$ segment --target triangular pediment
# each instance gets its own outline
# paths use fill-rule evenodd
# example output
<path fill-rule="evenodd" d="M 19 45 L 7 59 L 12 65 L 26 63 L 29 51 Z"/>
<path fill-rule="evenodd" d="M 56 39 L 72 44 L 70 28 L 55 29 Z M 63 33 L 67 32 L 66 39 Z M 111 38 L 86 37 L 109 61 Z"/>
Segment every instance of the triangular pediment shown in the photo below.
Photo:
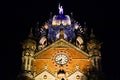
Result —
<path fill-rule="evenodd" d="M 77 70 L 68 76 L 68 80 L 86 80 L 87 78 L 83 73 L 78 70 Z"/>
<path fill-rule="evenodd" d="M 59 48 L 63 49 L 62 48 L 66 49 L 70 49 L 70 48 L 74 50 L 75 51 L 77 51 L 72 54 L 75 54 L 76 52 L 81 54 L 83 56 L 87 57 L 88 59 L 89 55 L 88 54 L 80 49 L 69 42 L 67 42 L 67 41 L 63 39 L 60 39 L 55 42 L 49 45 L 40 51 L 38 52 L 34 55 L 35 57 L 35 58 L 40 55 L 44 54 L 48 55 L 46 54 L 50 54 L 51 51 L 54 51 L 49 49 L 53 48 L 51 49 Z M 46 52 L 46 53 L 45 54 L 45 52 Z"/>
<path fill-rule="evenodd" d="M 43 79 L 55 80 L 55 76 L 49 72 L 45 70 L 43 71 L 36 76 L 35 75 L 35 80 L 45 80 Z"/>

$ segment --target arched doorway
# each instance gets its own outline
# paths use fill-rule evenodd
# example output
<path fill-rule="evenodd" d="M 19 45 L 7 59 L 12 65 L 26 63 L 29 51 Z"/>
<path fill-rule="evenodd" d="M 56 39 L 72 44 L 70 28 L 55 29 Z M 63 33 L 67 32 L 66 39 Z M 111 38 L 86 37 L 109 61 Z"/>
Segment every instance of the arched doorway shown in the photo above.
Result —
<path fill-rule="evenodd" d="M 58 80 L 65 80 L 66 76 L 66 72 L 62 69 L 63 70 L 59 70 L 57 74 Z"/>

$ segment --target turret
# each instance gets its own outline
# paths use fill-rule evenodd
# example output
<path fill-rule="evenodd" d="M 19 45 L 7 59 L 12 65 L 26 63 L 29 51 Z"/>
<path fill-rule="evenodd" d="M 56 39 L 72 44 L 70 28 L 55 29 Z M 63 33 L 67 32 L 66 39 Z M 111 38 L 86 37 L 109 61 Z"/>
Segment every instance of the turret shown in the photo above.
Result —
<path fill-rule="evenodd" d="M 36 48 L 36 40 L 35 42 L 32 32 L 32 28 L 30 31 L 30 34 L 29 34 L 27 39 L 22 43 L 22 50 L 23 48 L 22 55 L 22 73 L 21 71 L 19 76 L 18 74 L 17 80 L 33 80 L 33 73 L 31 73 L 31 65 L 33 59 L 34 59 L 33 55 L 34 56 Z"/>
<path fill-rule="evenodd" d="M 93 33 L 93 29 L 91 29 L 91 33 L 88 41 L 87 42 L 87 50 L 90 57 L 90 59 L 93 65 L 94 69 L 93 68 L 94 72 L 93 72 L 96 76 L 97 74 L 96 75 L 96 71 L 99 75 L 101 71 L 101 51 L 100 53 L 101 45 L 102 43 L 97 40 L 96 39 L 94 34 Z M 95 80 L 96 80 L 96 79 L 95 78 Z"/>
<path fill-rule="evenodd" d="M 31 69 L 31 62 L 33 59 L 34 54 L 36 49 L 36 42 L 33 37 L 32 30 L 32 28 L 28 37 L 22 44 L 23 51 L 22 54 L 22 70 L 26 71 L 30 71 Z"/>

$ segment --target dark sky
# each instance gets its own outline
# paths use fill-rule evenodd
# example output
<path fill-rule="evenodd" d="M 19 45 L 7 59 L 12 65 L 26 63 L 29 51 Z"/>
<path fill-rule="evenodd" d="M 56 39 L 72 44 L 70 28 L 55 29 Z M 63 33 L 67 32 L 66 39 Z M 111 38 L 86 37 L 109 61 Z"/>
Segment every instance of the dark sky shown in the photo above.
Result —
<path fill-rule="evenodd" d="M 97 39 L 103 42 L 102 49 L 102 61 L 103 71 L 107 80 L 118 80 L 119 68 L 120 67 L 118 64 L 120 63 L 119 60 L 119 38 L 118 40 L 119 32 L 118 25 L 116 24 L 119 20 L 118 21 L 119 17 L 118 14 L 119 14 L 117 10 L 119 10 L 117 2 L 113 1 L 109 1 L 99 0 L 100 1 L 94 0 L 48 0 L 30 1 L 23 1 L 19 0 L 21 1 L 5 1 L 3 5 L 2 6 L 3 9 L 2 14 L 3 26 L 1 26 L 2 38 L 2 45 L 1 65 L 2 77 L 5 77 L 5 79 L 0 79 L 3 80 L 15 80 L 15 79 L 18 74 L 20 70 L 21 60 L 21 47 L 20 42 L 22 42 L 27 36 L 29 32 L 30 27 L 33 27 L 38 20 L 42 26 L 42 23 L 43 25 L 45 20 L 46 22 L 49 18 L 50 12 L 52 12 L 54 16 L 54 14 L 58 14 L 58 3 L 60 2 L 64 9 L 64 13 L 67 14 L 71 14 L 69 13 L 73 12 L 73 18 L 77 21 L 82 24 L 85 20 L 88 28 L 93 28 Z"/>

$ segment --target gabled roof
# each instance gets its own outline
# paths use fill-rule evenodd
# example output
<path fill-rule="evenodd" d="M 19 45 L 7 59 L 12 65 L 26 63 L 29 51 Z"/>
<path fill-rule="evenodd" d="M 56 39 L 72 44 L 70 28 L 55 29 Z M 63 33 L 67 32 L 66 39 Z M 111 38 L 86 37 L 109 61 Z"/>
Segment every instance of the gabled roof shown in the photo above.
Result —
<path fill-rule="evenodd" d="M 51 48 L 72 48 L 86 56 L 89 57 L 89 55 L 85 52 L 80 49 L 69 42 L 67 42 L 67 41 L 63 39 L 60 39 L 55 42 L 49 45 L 40 51 L 38 52 L 34 55 L 35 57 L 40 54 L 41 54 Z"/>
<path fill-rule="evenodd" d="M 38 75 L 44 72 L 46 72 L 50 74 L 54 77 L 55 77 L 55 75 L 51 73 L 51 72 L 47 70 L 43 70 L 43 71 L 38 73 L 35 77 L 40 76 Z"/>
<path fill-rule="evenodd" d="M 78 69 L 76 70 L 75 70 L 70 74 L 67 76 L 69 77 L 75 73 L 78 72 L 84 75 L 84 73 Z"/>

